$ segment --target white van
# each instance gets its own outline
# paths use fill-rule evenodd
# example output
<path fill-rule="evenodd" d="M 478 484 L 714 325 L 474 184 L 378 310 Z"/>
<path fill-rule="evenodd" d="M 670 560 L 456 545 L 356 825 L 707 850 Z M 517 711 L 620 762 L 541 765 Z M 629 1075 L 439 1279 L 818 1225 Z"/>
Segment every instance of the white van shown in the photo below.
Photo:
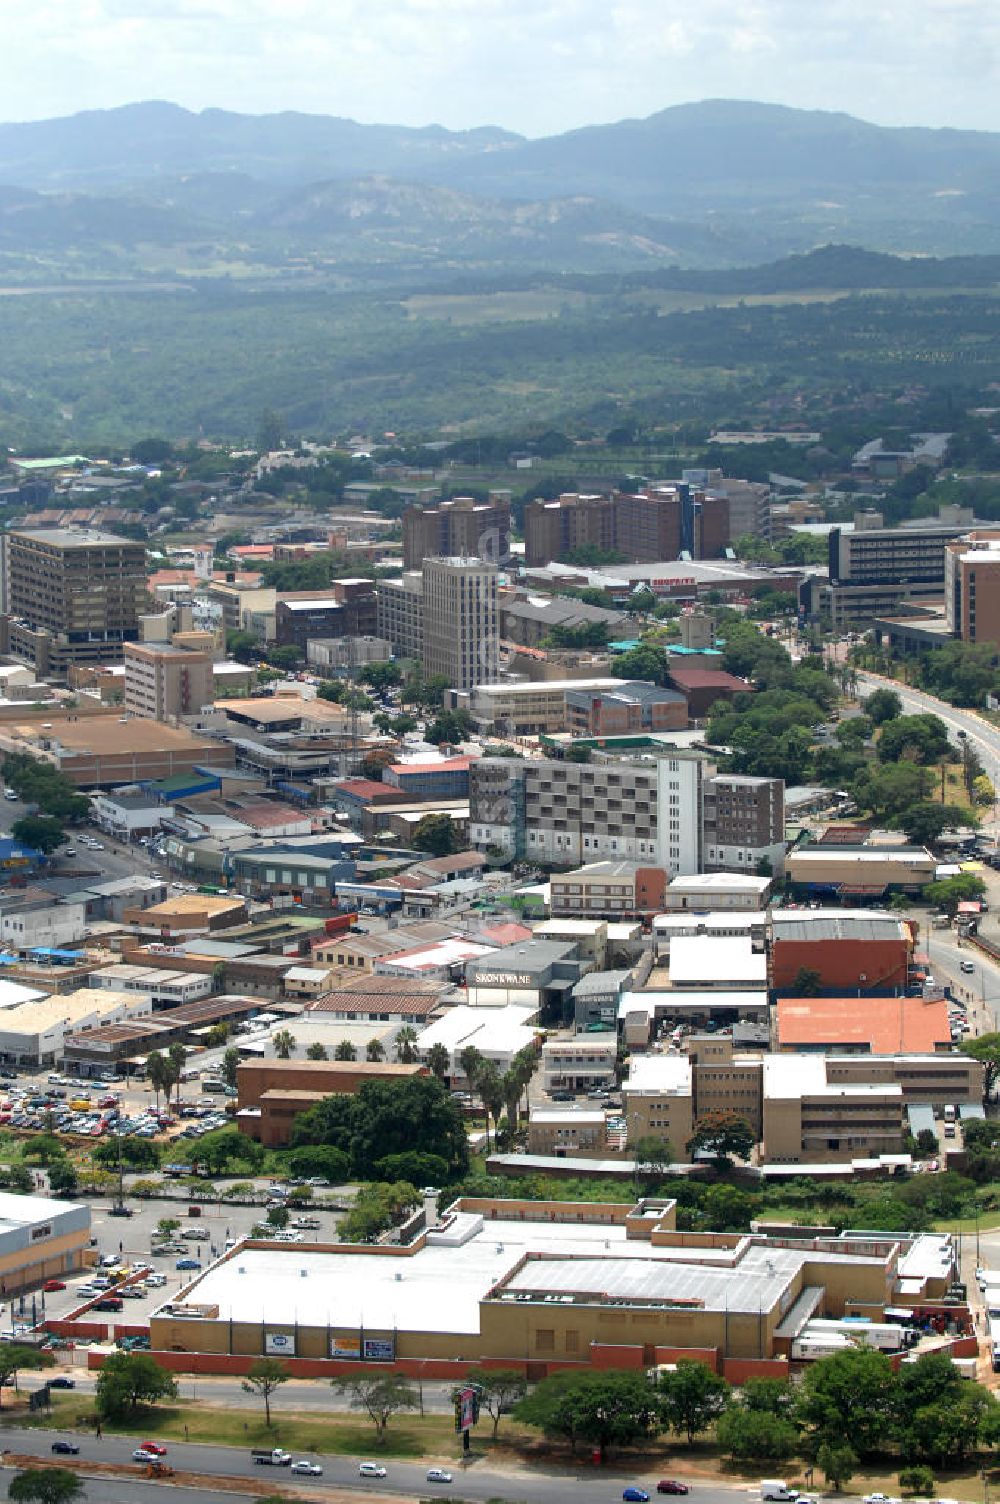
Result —
<path fill-rule="evenodd" d="M 761 1480 L 760 1487 L 761 1501 L 776 1501 L 776 1504 L 791 1504 L 799 1498 L 798 1493 L 795 1489 L 790 1490 L 784 1480 Z"/>
<path fill-rule="evenodd" d="M 384 1465 L 369 1461 L 364 1461 L 359 1464 L 359 1476 L 364 1477 L 385 1478 L 387 1475 L 387 1469 Z"/>

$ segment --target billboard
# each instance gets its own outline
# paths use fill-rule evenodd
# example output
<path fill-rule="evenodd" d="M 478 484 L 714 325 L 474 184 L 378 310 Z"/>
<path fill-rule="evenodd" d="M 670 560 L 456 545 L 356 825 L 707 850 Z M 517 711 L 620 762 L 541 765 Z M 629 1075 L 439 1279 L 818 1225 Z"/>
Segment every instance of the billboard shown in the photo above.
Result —
<path fill-rule="evenodd" d="M 362 1345 L 363 1349 L 362 1355 L 365 1359 L 383 1361 L 393 1361 L 395 1356 L 394 1345 L 394 1338 L 365 1338 Z"/>
<path fill-rule="evenodd" d="M 476 1423 L 476 1392 L 474 1388 L 467 1386 L 456 1392 L 454 1397 L 455 1415 L 455 1429 L 457 1433 L 468 1431 Z"/>
<path fill-rule="evenodd" d="M 360 1343 L 358 1337 L 344 1337 L 330 1336 L 330 1357 L 336 1359 L 346 1359 L 355 1360 L 361 1357 Z"/>
<path fill-rule="evenodd" d="M 265 1333 L 264 1344 L 265 1355 L 290 1357 L 295 1355 L 296 1347 L 295 1335 L 290 1333 Z"/>

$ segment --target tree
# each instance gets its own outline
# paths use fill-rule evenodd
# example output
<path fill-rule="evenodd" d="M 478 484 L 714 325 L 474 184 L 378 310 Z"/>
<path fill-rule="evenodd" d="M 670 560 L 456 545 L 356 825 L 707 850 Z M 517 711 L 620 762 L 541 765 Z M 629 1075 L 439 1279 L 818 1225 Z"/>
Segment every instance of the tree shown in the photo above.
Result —
<path fill-rule="evenodd" d="M 729 1164 L 731 1157 L 749 1160 L 756 1144 L 756 1139 L 750 1126 L 745 1119 L 733 1112 L 721 1111 L 706 1114 L 696 1122 L 694 1131 L 686 1146 L 689 1153 L 707 1152 L 714 1156 L 717 1164 L 721 1167 Z"/>
<path fill-rule="evenodd" d="M 638 1138 L 631 1146 L 635 1169 L 635 1177 L 637 1182 L 643 1173 L 653 1182 L 661 1181 L 672 1162 L 672 1149 L 669 1140 L 655 1135 L 645 1135 Z"/>
<path fill-rule="evenodd" d="M 858 1464 L 858 1457 L 849 1445 L 825 1442 L 818 1448 L 816 1460 L 827 1481 L 836 1492 L 840 1492 L 844 1484 L 850 1480 Z"/>
<path fill-rule="evenodd" d="M 18 1504 L 70 1504 L 84 1497 L 85 1491 L 83 1483 L 74 1472 L 64 1468 L 29 1468 L 17 1473 L 9 1482 L 7 1497 Z"/>
<path fill-rule="evenodd" d="M 187 1050 L 181 1043 L 174 1043 L 167 1048 L 166 1058 L 170 1069 L 171 1083 L 177 1087 L 177 1100 L 180 1100 L 180 1085 L 184 1066 L 187 1059 Z"/>
<path fill-rule="evenodd" d="M 373 1182 L 360 1188 L 351 1209 L 337 1224 L 338 1237 L 345 1243 L 372 1243 L 385 1231 L 400 1224 L 411 1209 L 420 1203 L 420 1195 L 412 1184 L 401 1181 L 395 1183 Z"/>
<path fill-rule="evenodd" d="M 922 801 L 912 806 L 899 817 L 899 824 L 912 844 L 925 846 L 935 844 L 944 831 L 976 823 L 976 818 L 970 810 L 958 806 Z"/>
<path fill-rule="evenodd" d="M 287 1160 L 288 1167 L 294 1177 L 321 1177 L 333 1184 L 343 1183 L 350 1177 L 350 1157 L 341 1149 L 329 1145 L 317 1144 L 292 1149 L 289 1153 Z"/>
<path fill-rule="evenodd" d="M 900 816 L 916 803 L 925 801 L 933 789 L 933 776 L 928 769 L 908 760 L 885 766 L 872 766 L 863 770 L 851 785 L 851 791 L 859 807 L 879 815 Z"/>
<path fill-rule="evenodd" d="M 452 745 L 460 744 L 468 738 L 474 730 L 474 723 L 469 712 L 463 710 L 441 711 L 428 726 L 426 732 L 426 742 L 438 745 L 445 743 Z"/>
<path fill-rule="evenodd" d="M 35 850 L 48 855 L 64 842 L 65 836 L 64 825 L 58 820 L 48 815 L 25 815 L 14 821 L 11 827 L 11 833 L 14 839 Z"/>
<path fill-rule="evenodd" d="M 263 1356 L 254 1361 L 241 1385 L 243 1392 L 255 1396 L 263 1401 L 265 1412 L 265 1424 L 269 1429 L 271 1424 L 270 1406 L 272 1398 L 282 1385 L 288 1381 L 290 1375 L 286 1364 L 273 1357 Z"/>
<path fill-rule="evenodd" d="M 927 766 L 949 756 L 951 751 L 947 728 L 941 718 L 929 713 L 922 713 L 917 715 L 900 716 L 883 725 L 878 742 L 878 759 L 882 763 L 908 760 Z"/>
<path fill-rule="evenodd" d="M 52 1165 L 48 1169 L 48 1180 L 51 1193 L 58 1197 L 72 1197 L 77 1193 L 79 1182 L 76 1169 L 71 1161 L 65 1159 Z"/>
<path fill-rule="evenodd" d="M 378 1161 L 374 1168 L 380 1180 L 390 1182 L 404 1181 L 416 1186 L 440 1186 L 450 1178 L 451 1172 L 449 1165 L 441 1156 L 413 1150 L 390 1155 Z"/>
<path fill-rule="evenodd" d="M 848 1436 L 860 1456 L 870 1455 L 882 1445 L 892 1429 L 894 1375 L 889 1359 L 882 1353 L 869 1348 L 856 1348 L 833 1354 L 808 1366 L 800 1390 L 800 1417 L 812 1428 L 818 1441 L 837 1447 Z"/>
<path fill-rule="evenodd" d="M 735 1459 L 786 1460 L 796 1453 L 799 1442 L 799 1431 L 789 1420 L 766 1410 L 757 1410 L 738 1405 L 729 1408 L 717 1419 L 716 1434 L 721 1449 Z"/>
<path fill-rule="evenodd" d="M 444 1081 L 450 1069 L 450 1056 L 446 1047 L 440 1043 L 435 1043 L 428 1050 L 425 1057 L 427 1065 L 437 1079 Z"/>
<path fill-rule="evenodd" d="M 583 1440 L 599 1448 L 602 1461 L 609 1445 L 628 1446 L 654 1435 L 658 1429 L 659 1409 L 656 1393 L 642 1374 L 609 1371 L 597 1373 L 562 1373 L 544 1379 L 516 1405 L 515 1414 L 519 1420 L 540 1427 L 547 1435 L 561 1437 L 573 1443 Z"/>
<path fill-rule="evenodd" d="M 476 1085 L 483 1106 L 487 1121 L 487 1138 L 489 1133 L 489 1119 L 492 1115 L 495 1131 L 498 1127 L 500 1116 L 505 1104 L 503 1081 L 495 1062 L 485 1059 L 478 1070 Z"/>
<path fill-rule="evenodd" d="M 493 1370 L 471 1369 L 466 1376 L 466 1382 L 477 1387 L 480 1393 L 480 1406 L 493 1418 L 493 1441 L 497 1438 L 499 1423 L 503 1414 L 510 1412 L 527 1393 L 527 1384 L 525 1378 L 517 1369 L 497 1369 Z"/>
<path fill-rule="evenodd" d="M 266 1218 L 268 1226 L 272 1227 L 278 1230 L 282 1230 L 287 1227 L 289 1220 L 289 1214 L 288 1209 L 284 1206 L 272 1206 L 267 1209 Z"/>
<path fill-rule="evenodd" d="M 366 1046 L 365 1056 L 368 1063 L 382 1063 L 385 1059 L 385 1050 L 384 1046 L 380 1040 L 376 1038 L 372 1038 L 368 1042 Z"/>
<path fill-rule="evenodd" d="M 260 655 L 260 645 L 257 638 L 251 633 L 239 630 L 232 630 L 226 634 L 226 650 L 230 657 L 239 662 L 249 666 L 256 662 Z"/>
<path fill-rule="evenodd" d="M 747 1192 L 733 1185 L 719 1183 L 708 1187 L 702 1198 L 700 1210 L 703 1226 L 714 1231 L 749 1231 L 755 1208 L 754 1198 Z"/>
<path fill-rule="evenodd" d="M 935 1474 L 930 1466 L 918 1464 L 914 1464 L 901 1469 L 898 1476 L 900 1491 L 923 1496 L 930 1496 L 934 1494 L 936 1489 Z"/>
<path fill-rule="evenodd" d="M 395 1043 L 395 1057 L 397 1062 L 403 1064 L 412 1064 L 416 1061 L 417 1055 L 416 1047 L 417 1033 L 411 1025 L 404 1025 L 398 1032 Z"/>
<path fill-rule="evenodd" d="M 689 1444 L 693 1442 L 695 1435 L 704 1430 L 723 1413 L 728 1403 L 731 1390 L 727 1381 L 698 1360 L 680 1359 L 674 1372 L 664 1373 L 659 1380 L 658 1391 L 661 1415 L 665 1425 L 679 1434 L 685 1432 Z"/>
<path fill-rule="evenodd" d="M 0 1346 L 0 1387 L 16 1379 L 16 1375 L 23 1370 L 38 1370 L 54 1366 L 54 1355 L 20 1344 L 3 1342 Z"/>
<path fill-rule="evenodd" d="M 475 1045 L 466 1045 L 459 1053 L 458 1060 L 461 1071 L 468 1084 L 470 1091 L 474 1091 L 477 1087 L 478 1077 L 484 1063 L 484 1058 Z"/>
<path fill-rule="evenodd" d="M 803 966 L 799 968 L 792 983 L 791 992 L 799 996 L 815 996 L 819 994 L 822 982 L 822 974 L 816 969 Z"/>
<path fill-rule="evenodd" d="M 157 1109 L 159 1105 L 159 1096 L 161 1092 L 166 1093 L 169 1097 L 169 1090 L 173 1083 L 173 1077 L 170 1065 L 163 1053 L 157 1050 L 153 1050 L 148 1055 L 146 1061 L 146 1075 L 155 1093 Z"/>
<path fill-rule="evenodd" d="M 414 827 L 410 842 L 414 849 L 428 853 L 435 857 L 447 856 L 463 848 L 455 823 L 447 813 L 437 813 L 423 816 Z"/>
<path fill-rule="evenodd" d="M 353 1100 L 355 1107 L 351 1145 L 353 1170 L 360 1177 L 370 1175 L 377 1163 L 389 1155 L 410 1151 L 436 1154 L 447 1163 L 450 1178 L 457 1178 L 468 1168 L 468 1143 L 461 1108 L 436 1077 L 419 1075 L 398 1080 L 374 1080 L 365 1082 Z"/>
<path fill-rule="evenodd" d="M 107 1169 L 116 1169 L 119 1161 L 119 1154 L 124 1165 L 130 1169 L 144 1171 L 157 1169 L 160 1161 L 159 1150 L 153 1142 L 130 1134 L 116 1135 L 97 1144 L 91 1152 L 93 1162 Z"/>
<path fill-rule="evenodd" d="M 268 663 L 283 672 L 293 671 L 300 663 L 303 657 L 301 649 L 292 644 L 272 647 L 268 653 Z"/>
<path fill-rule="evenodd" d="M 355 1047 L 351 1041 L 345 1039 L 338 1042 L 335 1048 L 335 1059 L 339 1061 L 348 1062 L 356 1061 L 357 1056 L 357 1052 Z M 324 1049 L 324 1058 L 326 1053 Z M 313 1056 L 309 1058 L 317 1058 Z"/>
<path fill-rule="evenodd" d="M 315 1061 L 324 1061 L 329 1059 L 327 1048 L 322 1042 L 315 1041 L 307 1047 L 306 1054 L 308 1060 Z M 350 1055 L 338 1053 L 335 1058 L 345 1060 L 356 1058 L 356 1049 L 347 1041 L 341 1041 L 338 1051 L 345 1046 L 352 1052 Z"/>
<path fill-rule="evenodd" d="M 926 885 L 923 891 L 925 900 L 954 915 L 960 903 L 981 901 L 986 896 L 987 890 L 985 882 L 974 873 L 963 872 L 953 877 L 942 879 Z"/>
<path fill-rule="evenodd" d="M 994 1088 L 1000 1075 L 1000 1032 L 990 1032 L 973 1039 L 965 1040 L 959 1046 L 960 1050 L 974 1059 L 981 1061 L 984 1067 L 984 1102 L 988 1102 L 993 1095 Z"/>
<path fill-rule="evenodd" d="M 229 1086 L 235 1088 L 237 1084 L 237 1073 L 241 1060 L 240 1051 L 235 1047 L 228 1047 L 223 1054 L 221 1064 L 223 1078 Z"/>
<path fill-rule="evenodd" d="M 279 1059 L 288 1060 L 298 1045 L 294 1037 L 286 1027 L 275 1032 L 272 1036 L 272 1042 L 276 1055 Z"/>
<path fill-rule="evenodd" d="M 363 1409 L 369 1416 L 375 1427 L 376 1443 L 383 1444 L 389 1421 L 394 1414 L 402 1410 L 414 1409 L 418 1401 L 417 1394 L 412 1385 L 405 1380 L 392 1374 L 371 1376 L 361 1375 L 332 1381 L 332 1387 L 349 1396 L 351 1408 Z"/>
<path fill-rule="evenodd" d="M 176 1381 L 148 1354 L 139 1352 L 114 1352 L 105 1359 L 97 1379 L 96 1400 L 98 1413 L 113 1420 L 135 1413 L 140 1404 L 152 1404 L 163 1398 L 175 1398 L 177 1391 Z"/>
<path fill-rule="evenodd" d="M 864 700 L 864 711 L 877 727 L 902 716 L 903 707 L 901 697 L 895 691 L 880 687 Z"/>

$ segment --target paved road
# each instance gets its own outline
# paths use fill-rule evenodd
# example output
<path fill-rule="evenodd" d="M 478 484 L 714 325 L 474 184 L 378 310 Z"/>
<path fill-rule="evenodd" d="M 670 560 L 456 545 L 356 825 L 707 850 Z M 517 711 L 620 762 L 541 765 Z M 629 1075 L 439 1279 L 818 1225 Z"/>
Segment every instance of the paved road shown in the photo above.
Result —
<path fill-rule="evenodd" d="M 465 1470 L 449 1456 L 439 1461 L 453 1473 L 453 1486 L 434 1485 L 430 1492 L 454 1492 L 456 1497 L 483 1504 L 490 1499 L 512 1499 L 531 1504 L 607 1504 L 621 1497 L 622 1488 L 635 1482 L 653 1492 L 659 1474 L 622 1473 L 613 1463 L 599 1471 L 581 1462 L 565 1472 L 516 1466 L 501 1471 L 476 1462 Z M 283 1493 L 289 1485 L 316 1486 L 321 1480 L 294 1476 L 285 1468 L 261 1468 L 251 1462 L 249 1449 L 179 1443 L 170 1445 L 167 1458 L 173 1466 L 218 1478 L 224 1487 L 226 1480 L 251 1477 L 272 1481 Z M 322 1485 L 347 1486 L 363 1494 L 412 1493 L 418 1497 L 427 1495 L 426 1464 L 386 1460 L 387 1476 L 385 1480 L 359 1479 L 357 1458 L 324 1457 Z M 89 1436 L 81 1439 L 81 1459 L 96 1458 L 116 1462 L 130 1462 L 135 1439 L 106 1436 L 101 1441 Z M 55 1432 L 3 1428 L 3 1444 L 18 1453 L 47 1456 Z M 749 1493 L 757 1491 L 748 1485 L 734 1488 L 697 1484 L 697 1504 L 745 1504 Z M 94 1486 L 91 1498 L 131 1500 L 131 1483 L 116 1497 L 102 1484 Z M 671 1468 L 668 1475 L 684 1477 L 683 1468 Z M 203 1496 L 192 1490 L 193 1500 Z"/>
<path fill-rule="evenodd" d="M 907 713 L 912 714 L 929 712 L 938 716 L 948 728 L 955 745 L 960 744 L 959 731 L 965 732 L 981 758 L 985 771 L 995 786 L 1000 787 L 1000 730 L 975 711 L 958 708 L 920 690 L 904 687 L 899 682 L 859 670 L 858 677 L 859 690 L 869 693 L 879 688 L 890 688 L 898 694 Z"/>

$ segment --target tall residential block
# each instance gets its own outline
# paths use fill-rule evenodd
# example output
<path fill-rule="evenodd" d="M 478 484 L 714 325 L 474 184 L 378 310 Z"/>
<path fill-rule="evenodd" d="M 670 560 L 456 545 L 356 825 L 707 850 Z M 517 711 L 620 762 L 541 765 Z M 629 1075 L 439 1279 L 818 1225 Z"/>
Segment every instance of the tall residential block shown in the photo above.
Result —
<path fill-rule="evenodd" d="M 964 641 L 1000 644 L 1000 533 L 993 531 L 977 531 L 967 538 L 947 545 L 945 557 L 945 608 L 947 624 L 951 633 Z"/>
<path fill-rule="evenodd" d="M 65 680 L 70 666 L 99 664 L 122 658 L 125 643 L 139 639 L 139 615 L 146 607 L 145 545 L 109 533 L 62 528 L 13 530 L 5 538 L 4 563 L 7 650 L 32 664 L 41 675 Z"/>
<path fill-rule="evenodd" d="M 423 665 L 425 676 L 444 676 L 452 688 L 468 690 L 481 681 L 496 678 L 499 650 L 497 567 L 475 556 L 426 559 L 423 565 Z"/>
<path fill-rule="evenodd" d="M 403 512 L 403 565 L 405 570 L 419 570 L 425 559 L 433 557 L 478 557 L 497 565 L 508 556 L 510 549 L 510 493 L 503 491 L 490 492 L 488 502 L 480 502 L 470 497 L 458 497 L 442 501 L 433 507 L 412 506 Z"/>

